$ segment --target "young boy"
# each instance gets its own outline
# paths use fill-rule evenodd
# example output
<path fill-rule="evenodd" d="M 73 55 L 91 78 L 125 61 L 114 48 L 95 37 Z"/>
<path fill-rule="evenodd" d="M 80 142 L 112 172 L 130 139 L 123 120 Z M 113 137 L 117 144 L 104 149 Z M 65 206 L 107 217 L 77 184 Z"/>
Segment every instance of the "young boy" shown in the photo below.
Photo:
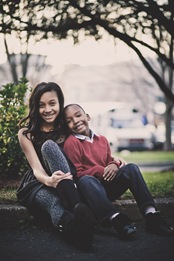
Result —
<path fill-rule="evenodd" d="M 77 104 L 70 104 L 65 107 L 63 116 L 66 125 L 70 133 L 71 133 L 65 142 L 64 147 L 65 152 L 76 167 L 78 183 L 78 187 L 86 201 L 92 209 L 97 218 L 100 223 L 107 220 L 113 225 L 119 234 L 123 237 L 127 237 L 133 234 L 136 230 L 129 218 L 114 208 L 112 202 L 118 198 L 128 189 L 131 191 L 136 201 L 140 211 L 145 218 L 146 226 L 146 230 L 151 233 L 162 235 L 169 235 L 173 234 L 173 228 L 164 221 L 160 214 L 150 193 L 139 169 L 137 165 L 131 163 L 127 164 L 124 160 L 118 158 L 114 159 L 111 155 L 110 148 L 107 139 L 103 136 L 95 134 L 89 127 L 90 116 L 86 114 L 83 108 Z M 95 186 L 96 190 L 93 189 Z"/>

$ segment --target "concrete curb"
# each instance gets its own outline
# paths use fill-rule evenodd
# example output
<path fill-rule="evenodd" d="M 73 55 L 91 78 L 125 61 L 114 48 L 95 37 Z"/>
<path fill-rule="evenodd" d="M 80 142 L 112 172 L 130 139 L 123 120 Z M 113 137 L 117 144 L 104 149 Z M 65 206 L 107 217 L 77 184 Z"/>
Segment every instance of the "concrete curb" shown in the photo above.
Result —
<path fill-rule="evenodd" d="M 29 214 L 26 208 L 21 206 L 17 204 L 13 205 L 7 204 L 3 204 L 5 205 L 0 205 L 0 230 L 5 229 L 13 228 L 17 228 L 20 227 L 20 221 L 22 220 L 26 220 L 29 215 Z"/>
<path fill-rule="evenodd" d="M 20 222 L 23 221 L 23 222 L 29 218 L 29 214 L 27 208 L 23 207 L 18 204 L 1 204 L 0 207 L 0 230 L 4 229 L 19 228 L 21 226 Z M 136 203 L 135 200 L 118 200 L 113 203 L 118 204 L 118 205 L 120 209 L 121 210 L 125 212 L 130 218 L 134 220 L 138 220 L 142 219 L 142 217 L 140 213 Z M 158 208 L 163 215 L 168 218 L 174 218 L 174 198 L 157 198 L 159 199 L 155 199 L 156 204 Z"/>
<path fill-rule="evenodd" d="M 136 204 L 135 200 L 119 200 L 115 202 L 120 206 L 120 210 L 124 211 L 130 218 L 134 220 L 138 220 L 142 219 L 142 216 L 137 206 L 137 202 Z M 158 209 L 164 217 L 169 218 L 174 218 L 174 198 L 159 198 L 154 200 Z"/>

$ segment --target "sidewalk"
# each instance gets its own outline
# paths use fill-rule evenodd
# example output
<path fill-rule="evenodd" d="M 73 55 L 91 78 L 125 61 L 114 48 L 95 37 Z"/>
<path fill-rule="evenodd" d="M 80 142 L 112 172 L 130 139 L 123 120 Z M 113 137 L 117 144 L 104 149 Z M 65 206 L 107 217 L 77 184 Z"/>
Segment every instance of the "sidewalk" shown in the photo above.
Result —
<path fill-rule="evenodd" d="M 26 208 L 21 206 L 18 204 L 6 204 L 2 205 L 1 203 L 0 208 L 0 230 L 4 229 L 17 228 L 19 227 L 19 222 L 22 220 L 26 220 L 29 216 L 29 214 Z M 135 200 L 118 200 L 114 202 L 119 206 L 121 210 L 127 214 L 131 219 L 135 220 L 139 220 L 143 219 L 139 211 L 136 203 Z M 159 199 L 155 199 L 158 209 L 163 213 L 165 217 L 170 218 L 174 218 L 174 198 L 157 198 Z"/>
<path fill-rule="evenodd" d="M 136 221 L 137 232 L 131 240 L 121 240 L 113 228 L 97 229 L 94 234 L 93 244 L 92 249 L 86 252 L 80 250 L 62 240 L 59 234 L 45 228 L 41 229 L 33 227 L 26 229 L 6 229 L 0 231 L 0 260 L 5 261 L 72 261 L 126 261 L 131 261 L 129 260 L 138 261 L 174 261 L 174 237 L 161 237 L 152 234 L 146 233 L 143 220 Z M 170 219 L 169 221 L 174 227 L 174 219 Z"/>
<path fill-rule="evenodd" d="M 121 240 L 113 228 L 99 228 L 95 231 L 92 249 L 88 252 L 84 252 L 67 243 L 52 229 L 46 227 L 42 228 L 37 226 L 29 226 L 22 229 L 18 221 L 25 220 L 29 217 L 27 209 L 16 204 L 14 205 L 0 205 L 0 260 L 5 261 L 34 261 L 38 260 L 47 261 L 70 261 L 113 261 L 117 260 L 124 261 L 128 261 L 132 260 L 137 261 L 156 261 L 174 261 L 174 236 L 170 237 L 160 237 L 156 235 L 146 233 L 143 219 L 139 212 L 135 201 L 129 200 L 118 200 L 117 202 L 121 209 L 131 217 L 135 222 L 137 228 L 137 232 L 131 240 Z M 174 226 L 174 198 L 169 198 L 165 199 L 156 199 L 156 203 L 159 209 L 164 215 L 172 226 Z"/>

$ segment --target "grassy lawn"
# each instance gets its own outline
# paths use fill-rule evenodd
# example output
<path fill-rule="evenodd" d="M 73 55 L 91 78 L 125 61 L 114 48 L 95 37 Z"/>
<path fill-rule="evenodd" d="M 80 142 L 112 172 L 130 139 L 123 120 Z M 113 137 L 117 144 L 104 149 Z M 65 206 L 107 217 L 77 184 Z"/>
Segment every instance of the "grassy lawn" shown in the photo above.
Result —
<path fill-rule="evenodd" d="M 167 171 L 165 172 L 144 172 L 142 173 L 145 180 L 149 189 L 153 196 L 154 197 L 174 197 L 174 171 Z M 114 153 L 115 156 L 118 156 L 123 158 L 128 162 L 132 162 L 137 164 L 154 163 L 159 163 L 174 162 L 174 151 L 168 152 L 164 151 L 136 152 L 130 152 L 125 151 L 118 153 Z M 131 198 L 132 194 L 128 191 L 123 196 L 123 198 Z"/>
<path fill-rule="evenodd" d="M 153 197 L 155 198 L 174 197 L 174 172 L 170 171 L 166 172 L 144 172 L 142 173 L 145 181 Z M 128 191 L 122 196 L 122 199 L 128 198 L 132 198 L 132 194 Z"/>
<path fill-rule="evenodd" d="M 174 162 L 174 151 L 167 152 L 165 151 L 157 151 L 137 152 L 132 152 L 125 151 L 118 153 L 114 153 L 115 156 L 119 156 L 123 158 L 128 162 L 141 163 L 146 163 L 153 162 L 151 163 L 166 162 Z"/>
<path fill-rule="evenodd" d="M 142 173 L 145 180 L 149 189 L 151 192 L 154 198 L 161 197 L 174 197 L 174 171 L 168 171 L 164 172 L 144 172 Z M 166 162 L 174 162 L 174 152 L 166 152 L 160 151 L 162 152 L 137 152 L 127 153 L 128 152 L 121 153 L 116 153 L 114 154 L 123 158 L 128 162 L 133 162 L 138 164 L 141 163 L 150 163 L 148 162 L 156 163 L 161 162 L 159 163 Z M 14 188 L 10 188 L 9 185 L 6 189 L 6 187 L 0 189 L 0 203 L 6 204 L 7 203 L 15 203 L 16 201 L 16 193 L 15 195 L 16 189 Z M 132 194 L 128 191 L 123 195 L 122 199 L 128 198 L 132 198 Z"/>
<path fill-rule="evenodd" d="M 17 202 L 16 193 L 16 189 L 12 188 L 14 189 L 6 188 L 2 188 L 4 189 L 0 189 L 0 204 L 13 204 Z"/>
<path fill-rule="evenodd" d="M 174 196 L 174 172 L 170 171 L 172 172 L 166 172 L 158 173 L 160 172 L 154 173 L 143 173 L 143 176 L 150 190 L 154 197 L 167 197 Z"/>

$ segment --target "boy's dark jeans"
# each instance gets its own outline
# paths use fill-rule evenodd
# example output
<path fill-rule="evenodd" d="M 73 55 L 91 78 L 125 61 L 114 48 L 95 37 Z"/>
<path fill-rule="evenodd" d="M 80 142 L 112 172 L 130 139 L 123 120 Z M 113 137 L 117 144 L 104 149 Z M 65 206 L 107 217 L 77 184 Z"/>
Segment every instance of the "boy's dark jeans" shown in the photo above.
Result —
<path fill-rule="evenodd" d="M 146 206 L 152 206 L 156 207 L 155 203 L 149 190 L 137 165 L 131 163 L 126 165 L 118 170 L 115 178 L 111 182 L 103 181 L 105 180 L 100 181 L 96 178 L 92 176 L 82 176 L 78 182 L 78 187 L 84 199 L 94 212 L 96 217 L 99 222 L 102 222 L 114 213 L 119 211 L 118 210 L 115 205 L 111 202 L 117 199 L 124 194 L 126 190 L 130 189 L 136 201 L 140 211 L 143 216 L 144 214 L 144 210 Z"/>

